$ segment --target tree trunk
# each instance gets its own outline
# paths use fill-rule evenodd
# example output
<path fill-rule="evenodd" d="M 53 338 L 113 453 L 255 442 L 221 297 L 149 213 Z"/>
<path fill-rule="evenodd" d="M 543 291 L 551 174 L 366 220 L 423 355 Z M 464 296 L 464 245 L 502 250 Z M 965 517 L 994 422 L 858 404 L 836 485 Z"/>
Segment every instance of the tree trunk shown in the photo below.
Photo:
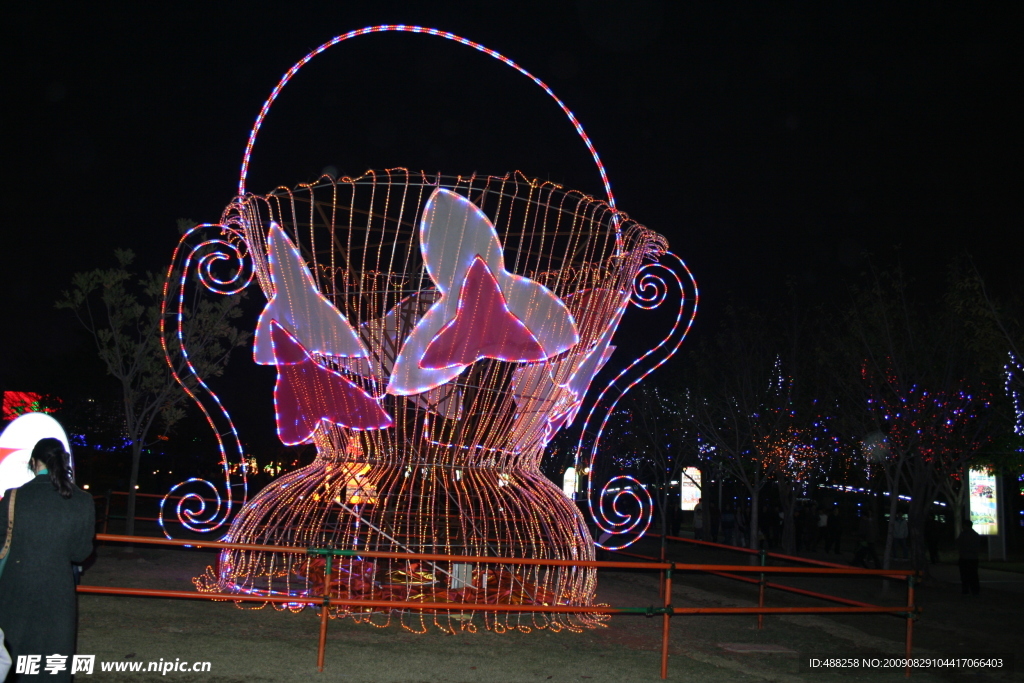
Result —
<path fill-rule="evenodd" d="M 779 487 L 781 509 L 783 514 L 783 524 L 781 542 L 783 553 L 793 555 L 796 551 L 796 531 L 794 520 L 794 513 L 796 502 L 795 487 L 787 483 L 780 482 Z"/>
<path fill-rule="evenodd" d="M 900 488 L 904 478 L 905 455 L 899 455 L 893 465 L 896 472 L 891 472 L 889 468 L 885 468 L 886 480 L 889 490 L 889 513 L 883 554 L 882 569 L 891 569 L 891 563 L 893 539 L 893 530 L 898 507 Z"/>
<path fill-rule="evenodd" d="M 759 550 L 759 490 L 752 492 L 751 499 L 751 507 L 748 534 L 749 538 L 748 543 L 748 547 L 753 550 Z"/>
<path fill-rule="evenodd" d="M 662 511 L 662 517 L 660 547 L 660 558 L 663 562 L 666 556 L 667 536 L 670 530 L 669 527 L 671 521 L 669 511 L 668 496 L 665 486 L 662 486 L 660 498 Z"/>
<path fill-rule="evenodd" d="M 125 535 L 134 535 L 135 529 L 135 519 L 137 486 L 142 447 L 140 442 L 137 440 L 132 442 L 132 451 L 131 455 L 132 459 L 130 474 L 128 485 L 128 494 L 126 514 L 126 520 Z"/>
<path fill-rule="evenodd" d="M 932 508 L 932 495 L 921 500 L 916 497 L 911 499 L 908 521 L 910 551 L 913 569 L 927 573 L 929 565 L 925 535 L 925 527 Z"/>
<path fill-rule="evenodd" d="M 966 467 L 962 469 L 958 487 L 948 486 L 946 491 L 950 506 L 952 510 L 953 526 L 953 538 L 958 538 L 963 526 L 964 516 L 967 509 L 966 499 L 966 495 L 969 488 L 967 480 L 969 473 Z"/>
<path fill-rule="evenodd" d="M 893 544 L 893 529 L 895 524 L 899 500 L 898 487 L 898 481 L 896 485 L 891 487 L 889 495 L 889 517 L 886 529 L 886 538 L 884 548 L 882 569 L 891 569 L 891 565 Z"/>
<path fill-rule="evenodd" d="M 711 469 L 703 466 L 700 470 L 701 474 L 701 486 L 700 488 L 701 494 L 700 502 L 701 506 L 702 528 L 703 537 L 701 540 L 707 541 L 710 537 L 710 502 L 703 500 L 707 497 L 706 492 L 712 488 L 708 485 L 711 480 L 710 475 Z"/>

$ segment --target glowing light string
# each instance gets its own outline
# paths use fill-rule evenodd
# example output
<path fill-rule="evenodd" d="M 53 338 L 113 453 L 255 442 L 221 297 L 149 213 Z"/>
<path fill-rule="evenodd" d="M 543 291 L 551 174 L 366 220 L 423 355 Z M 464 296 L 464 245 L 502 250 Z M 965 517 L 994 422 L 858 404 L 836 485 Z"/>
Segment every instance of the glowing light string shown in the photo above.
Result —
<path fill-rule="evenodd" d="M 612 477 L 599 491 L 597 512 L 594 506 L 594 466 L 602 434 L 618 403 L 629 390 L 663 364 L 677 352 L 691 327 L 696 316 L 699 294 L 696 281 L 685 262 L 673 253 L 667 252 L 663 258 L 678 262 L 693 289 L 692 299 L 686 296 L 686 288 L 678 273 L 664 263 L 648 263 L 641 267 L 636 277 L 634 304 L 645 309 L 656 308 L 663 303 L 667 295 L 665 280 L 649 271 L 657 268 L 667 273 L 679 288 L 680 300 L 678 313 L 671 329 L 664 339 L 617 374 L 601 391 L 588 413 L 576 450 L 575 469 L 580 470 L 579 458 L 584 449 L 583 443 L 598 408 L 604 408 L 603 417 L 594 433 L 589 452 L 588 505 L 591 516 L 601 531 L 609 536 L 635 535 L 617 546 L 598 540 L 595 544 L 610 551 L 629 546 L 641 537 L 649 526 L 653 515 L 653 502 L 643 485 L 633 477 L 622 475 Z M 635 370 L 661 350 L 667 348 L 666 352 L 650 367 L 631 377 Z M 641 509 L 634 514 L 620 510 L 620 501 L 624 498 L 631 499 Z M 612 520 L 603 512 L 606 504 L 611 507 Z M 603 401 L 608 396 L 610 401 L 605 408 Z M 684 316 L 689 305 L 690 309 L 689 317 Z M 618 388 L 618 394 L 610 394 Z"/>
<path fill-rule="evenodd" d="M 484 358 L 523 362 L 546 360 L 549 355 L 533 333 L 510 311 L 495 276 L 478 255 L 468 270 L 459 292 L 455 316 L 437 332 L 424 351 L 418 365 L 425 369 L 445 369 L 460 366 L 465 367 Z"/>
<path fill-rule="evenodd" d="M 521 441 L 526 444 L 533 443 L 536 437 L 545 446 L 558 430 L 569 426 L 575 419 L 592 380 L 608 361 L 615 348 L 610 342 L 629 303 L 629 297 L 626 292 L 603 289 L 587 289 L 568 295 L 565 300 L 580 329 L 588 332 L 588 338 L 579 342 L 586 351 L 544 364 L 524 365 L 513 372 L 511 389 L 520 412 L 537 419 L 523 419 Z M 593 337 L 595 329 L 600 336 Z"/>
<path fill-rule="evenodd" d="M 364 322 L 359 327 L 358 332 L 363 343 L 372 350 L 380 349 L 367 357 L 353 358 L 334 358 L 335 362 L 348 372 L 359 375 L 385 386 L 393 371 L 394 357 L 391 352 L 401 347 L 406 334 L 400 321 L 407 320 L 418 321 L 436 300 L 440 297 L 440 293 L 430 290 L 406 297 L 394 306 L 384 317 Z M 458 419 L 462 410 L 461 399 L 462 391 L 454 382 L 448 382 L 426 392 L 408 397 L 419 407 L 449 419 Z M 381 399 L 387 392 L 382 388 L 376 397 Z"/>
<path fill-rule="evenodd" d="M 577 316 L 582 317 L 602 308 L 600 304 L 595 305 L 594 299 L 603 296 L 621 299 L 622 303 L 614 308 L 614 312 L 589 353 L 579 363 L 568 366 L 572 369 L 564 380 L 559 379 L 560 372 L 567 363 L 563 361 L 558 363 L 551 373 L 558 385 L 567 389 L 572 395 L 572 402 L 563 419 L 561 416 L 552 421 L 552 427 L 556 430 L 561 427 L 568 427 L 574 420 L 582 404 L 583 399 L 593 379 L 608 361 L 616 347 L 610 343 L 615 332 L 628 305 L 628 298 L 617 293 L 598 290 L 589 290 L 573 297 L 579 301 L 573 310 L 579 309 Z"/>
<path fill-rule="evenodd" d="M 158 520 L 164 535 L 171 539 L 165 523 L 165 506 L 174 496 L 181 495 L 175 506 L 177 521 L 188 530 L 198 532 L 211 532 L 225 524 L 231 515 L 234 503 L 233 487 L 241 487 L 240 505 L 244 505 L 247 498 L 246 463 L 243 446 L 229 414 L 217 395 L 206 383 L 191 362 L 184 340 L 184 307 L 185 291 L 193 261 L 201 283 L 209 290 L 222 295 L 235 295 L 251 283 L 253 276 L 251 260 L 247 259 L 246 242 L 235 225 L 201 224 L 182 235 L 174 252 L 164 285 L 160 324 L 161 344 L 172 375 L 191 399 L 197 404 L 215 435 L 225 482 L 224 500 L 215 484 L 199 478 L 191 478 L 173 486 L 160 501 Z M 238 262 L 229 279 L 214 277 L 213 266 L 218 262 Z M 184 490 L 192 484 L 211 491 L 215 502 L 209 512 L 203 494 Z M 171 357 L 172 351 L 180 355 L 187 370 L 187 377 L 180 376 Z M 240 463 L 241 480 L 239 484 L 231 484 L 231 460 Z M 210 229 L 219 231 L 216 237 L 194 244 L 195 237 Z M 177 272 L 177 296 L 173 300 L 169 290 Z M 169 337 L 166 323 L 172 316 L 174 320 L 174 337 Z M 177 302 L 173 309 L 168 308 L 172 300 Z M 176 342 L 172 348 L 167 342 L 172 339 Z M 187 379 L 195 380 L 191 386 Z"/>
<path fill-rule="evenodd" d="M 568 118 L 590 153 L 598 169 L 610 207 L 614 211 L 616 206 L 614 197 L 605 167 L 595 147 L 575 115 L 547 84 L 512 60 L 497 52 L 478 43 L 452 33 L 414 25 L 375 25 L 352 31 L 339 35 L 319 46 L 293 65 L 281 78 L 260 110 L 249 136 L 244 153 L 238 188 L 238 196 L 243 197 L 246 191 L 245 185 L 252 152 L 257 135 L 272 105 L 284 87 L 299 70 L 315 57 L 329 48 L 339 43 L 359 36 L 383 32 L 400 32 L 424 34 L 439 37 L 465 45 L 497 59 L 521 73 L 541 88 L 554 100 Z M 613 217 L 613 222 L 618 232 L 618 220 Z"/>
<path fill-rule="evenodd" d="M 1008 352 L 1009 361 L 1004 365 L 1005 379 L 1005 392 L 1012 402 L 1014 413 L 1014 433 L 1020 436 L 1024 436 L 1024 397 L 1022 397 L 1021 387 L 1024 386 L 1024 368 L 1013 352 Z"/>

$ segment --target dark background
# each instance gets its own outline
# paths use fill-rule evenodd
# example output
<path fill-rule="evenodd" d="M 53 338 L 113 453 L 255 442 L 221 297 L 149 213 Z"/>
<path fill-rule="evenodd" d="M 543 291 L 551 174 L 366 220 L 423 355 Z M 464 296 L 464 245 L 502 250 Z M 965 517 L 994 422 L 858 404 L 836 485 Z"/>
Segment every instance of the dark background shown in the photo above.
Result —
<path fill-rule="evenodd" d="M 176 218 L 215 222 L 236 190 L 241 157 L 254 117 L 282 73 L 311 49 L 340 33 L 377 23 L 421 24 L 455 32 L 503 53 L 548 83 L 580 119 L 605 161 L 620 210 L 669 238 L 673 250 L 690 264 L 702 288 L 698 336 L 729 300 L 758 305 L 780 295 L 788 280 L 819 301 L 838 301 L 865 264 L 865 251 L 890 262 L 897 257 L 923 290 L 941 290 L 948 260 L 969 252 L 998 296 L 1020 288 L 1021 22 L 1012 4 L 642 2 L 375 2 L 289 3 L 233 2 L 22 4 L 5 10 L 2 158 L 4 163 L 0 389 L 63 392 L 73 382 L 108 382 L 70 317 L 52 306 L 73 272 L 111 265 L 113 247 L 131 247 L 145 268 L 164 269 L 177 239 Z M 453 173 L 521 171 L 597 195 L 603 193 L 598 173 L 567 119 L 543 90 L 505 65 L 460 44 L 422 35 L 377 34 L 342 43 L 315 59 L 286 87 L 257 139 L 248 188 L 257 192 L 314 179 L 325 169 L 348 175 L 394 166 Z M 237 355 L 230 370 L 265 384 L 267 395 L 254 410 L 269 410 L 272 374 L 258 374 L 245 352 Z"/>

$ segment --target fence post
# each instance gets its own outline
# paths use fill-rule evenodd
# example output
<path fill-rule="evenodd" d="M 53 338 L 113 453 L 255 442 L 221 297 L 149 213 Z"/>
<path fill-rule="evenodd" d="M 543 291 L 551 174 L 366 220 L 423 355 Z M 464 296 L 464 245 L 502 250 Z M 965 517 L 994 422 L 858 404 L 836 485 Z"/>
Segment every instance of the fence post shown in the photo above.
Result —
<path fill-rule="evenodd" d="M 916 574 L 907 575 L 907 612 L 906 635 L 906 662 L 905 677 L 909 678 L 911 674 L 911 665 L 910 667 L 912 648 L 913 624 L 916 616 L 914 602 L 914 587 Z"/>
<path fill-rule="evenodd" d="M 318 648 L 318 659 L 317 661 L 318 671 L 322 672 L 324 667 L 325 651 L 327 628 L 329 613 L 332 563 L 333 556 L 329 553 L 325 554 L 326 561 L 325 568 L 325 585 L 321 615 L 321 619 Z"/>
<path fill-rule="evenodd" d="M 107 488 L 105 495 L 105 503 L 103 523 L 103 532 L 104 534 L 108 533 L 108 528 L 110 513 L 112 490 Z"/>
<path fill-rule="evenodd" d="M 759 599 L 758 604 L 759 608 L 763 608 L 765 601 L 766 577 L 765 573 L 760 573 L 759 586 Z M 766 566 L 767 556 L 767 550 L 762 548 L 759 552 L 760 567 Z M 759 613 L 757 617 L 757 626 L 758 630 L 763 629 L 763 613 Z"/>
<path fill-rule="evenodd" d="M 671 563 L 668 568 L 664 570 L 665 579 L 663 588 L 664 596 L 663 628 L 662 641 L 661 666 L 661 679 L 667 679 L 667 674 L 669 647 L 669 637 L 670 619 L 672 615 L 671 596 L 671 586 L 674 563 Z"/>
<path fill-rule="evenodd" d="M 659 560 L 664 563 L 666 559 L 666 539 L 663 532 L 661 539 L 660 554 Z M 665 587 L 664 578 L 665 580 L 665 571 L 661 570 L 660 574 L 659 589 L 660 593 L 659 598 L 663 600 L 665 599 L 664 591 Z"/>

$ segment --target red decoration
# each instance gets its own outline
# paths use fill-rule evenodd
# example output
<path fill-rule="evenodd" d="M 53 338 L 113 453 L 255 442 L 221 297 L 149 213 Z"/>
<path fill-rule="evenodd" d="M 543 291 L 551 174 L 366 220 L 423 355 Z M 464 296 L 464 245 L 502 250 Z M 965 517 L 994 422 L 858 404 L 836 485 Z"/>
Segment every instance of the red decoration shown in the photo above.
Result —
<path fill-rule="evenodd" d="M 278 378 L 274 393 L 278 434 L 282 442 L 289 445 L 309 442 L 320 422 L 325 421 L 358 430 L 384 429 L 392 426 L 392 419 L 374 398 L 340 374 L 316 363 L 303 346 L 276 322 L 271 321 L 271 339 L 278 370 Z"/>
<path fill-rule="evenodd" d="M 59 399 L 54 399 L 35 392 L 5 391 L 3 395 L 2 411 L 4 420 L 12 420 L 26 413 L 33 412 L 53 413 L 56 409 L 42 405 L 44 397 L 59 403 Z"/>
<path fill-rule="evenodd" d="M 461 289 L 456 317 L 444 326 L 428 346 L 419 364 L 423 369 L 439 369 L 460 365 L 467 365 L 484 358 L 503 360 L 530 361 L 544 360 L 547 355 L 538 340 L 520 320 L 510 312 L 496 280 L 482 259 L 478 255 L 469 269 Z"/>
<path fill-rule="evenodd" d="M 9 455 L 25 449 L 17 448 L 0 447 L 0 463 Z"/>

